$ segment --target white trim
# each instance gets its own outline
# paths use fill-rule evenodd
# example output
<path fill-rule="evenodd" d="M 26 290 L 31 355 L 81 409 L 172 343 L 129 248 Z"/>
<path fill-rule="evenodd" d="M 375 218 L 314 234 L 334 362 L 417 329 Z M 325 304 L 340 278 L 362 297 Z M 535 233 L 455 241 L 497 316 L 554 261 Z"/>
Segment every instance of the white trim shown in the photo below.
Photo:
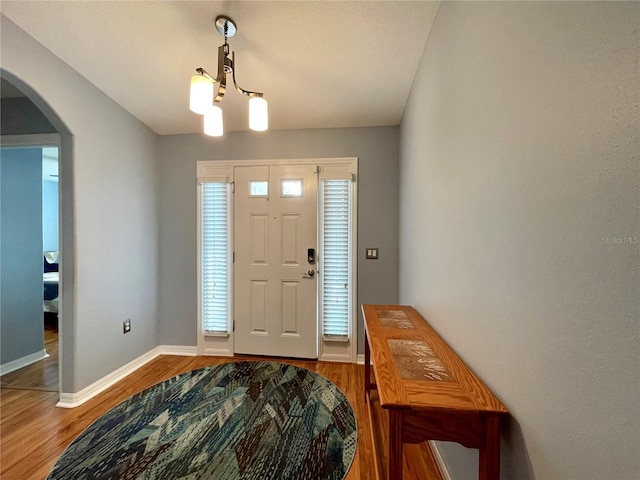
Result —
<path fill-rule="evenodd" d="M 198 183 L 230 183 L 230 179 L 229 176 L 225 175 L 215 175 L 214 174 L 210 175 L 198 176 Z"/>
<path fill-rule="evenodd" d="M 112 386 L 150 361 L 160 355 L 160 347 L 158 346 L 146 353 L 126 364 L 76 393 L 61 393 L 57 406 L 63 408 L 73 408 L 82 404 Z"/>
<path fill-rule="evenodd" d="M 438 469 L 443 480 L 453 480 L 447 468 L 434 440 L 428 440 L 429 447 L 430 447 L 437 465 Z"/>
<path fill-rule="evenodd" d="M 357 354 L 356 361 L 357 364 L 360 365 L 364 365 L 364 354 Z"/>
<path fill-rule="evenodd" d="M 341 172 L 336 173 L 328 172 L 329 173 L 321 172 L 318 180 L 342 180 L 355 181 L 355 175 L 350 172 L 339 173 Z"/>
<path fill-rule="evenodd" d="M 168 345 L 159 345 L 159 355 L 164 355 L 187 356 L 197 356 L 197 346 Z"/>
<path fill-rule="evenodd" d="M 197 355 L 233 356 L 234 352 L 234 314 L 233 305 L 235 292 L 233 287 L 234 283 L 234 261 L 233 256 L 235 234 L 233 221 L 234 215 L 233 186 L 227 190 L 229 237 L 228 263 L 230 268 L 228 279 L 229 290 L 228 294 L 229 302 L 227 331 L 214 334 L 204 332 L 202 317 L 202 233 L 203 229 L 202 220 L 202 194 L 203 183 L 218 181 L 213 179 L 227 178 L 225 183 L 232 183 L 233 177 L 233 167 L 229 165 L 222 166 L 214 162 L 205 162 L 209 165 L 201 166 L 199 161 L 197 167 L 198 176 L 197 181 Z"/>
<path fill-rule="evenodd" d="M 351 165 L 352 180 L 351 184 L 352 192 L 352 235 L 351 242 L 352 248 L 351 271 L 352 293 L 351 291 L 352 310 L 350 332 L 350 336 L 352 345 L 351 358 L 351 363 L 355 362 L 357 357 L 358 333 L 358 281 L 358 226 L 359 222 L 358 217 L 358 182 L 359 162 L 357 157 L 353 157 Z M 326 168 L 323 173 L 328 173 Z"/>
<path fill-rule="evenodd" d="M 56 406 L 63 408 L 74 408 L 84 403 L 112 386 L 152 360 L 161 355 L 171 355 L 192 356 L 196 356 L 196 347 L 186 346 L 161 345 L 156 347 L 100 379 L 76 393 L 61 393 L 59 401 Z"/>
<path fill-rule="evenodd" d="M 354 363 L 353 362 L 350 354 L 328 354 L 326 353 L 322 355 L 322 358 L 319 358 L 318 361 L 329 362 Z"/>
<path fill-rule="evenodd" d="M 224 332 L 210 332 L 206 331 L 202 333 L 205 338 L 208 337 L 217 337 L 228 338 L 230 335 L 228 331 Z"/>
<path fill-rule="evenodd" d="M 211 168 L 222 167 L 262 166 L 276 166 L 292 164 L 299 165 L 339 165 L 353 162 L 355 160 L 357 164 L 357 157 L 337 157 L 333 158 L 319 158 L 287 159 L 267 159 L 245 160 L 201 160 L 197 161 L 197 177 L 207 177 Z"/>
<path fill-rule="evenodd" d="M 219 183 L 228 183 L 232 182 L 233 172 L 232 166 L 226 165 L 222 165 L 217 162 L 207 162 L 201 165 L 201 162 L 197 162 L 197 183 L 204 183 L 208 182 Z"/>
<path fill-rule="evenodd" d="M 44 359 L 50 356 L 44 349 L 6 363 L 1 365 L 0 366 L 0 376 L 7 374 L 20 369 Z"/>
<path fill-rule="evenodd" d="M 358 164 L 358 157 L 347 157 L 324 162 L 317 158 L 316 163 L 319 167 L 318 192 L 318 207 L 320 203 L 321 180 L 334 178 L 351 180 L 351 236 L 350 243 L 351 253 L 350 271 L 351 299 L 351 320 L 349 328 L 347 347 L 339 346 L 341 342 L 333 342 L 329 339 L 322 337 L 320 316 L 318 313 L 319 353 L 319 361 L 346 361 L 350 363 L 355 363 L 357 358 L 357 341 L 358 305 L 357 298 L 358 286 L 357 282 L 358 262 L 357 248 L 358 244 L 358 186 L 357 182 Z M 318 215 L 318 232 L 321 231 L 321 219 Z M 320 295 L 318 295 L 318 312 L 321 312 L 320 301 Z M 343 360 L 333 360 L 338 357 L 346 358 Z M 320 232 L 317 239 L 320 241 Z M 321 287 L 319 282 L 319 293 Z"/>
<path fill-rule="evenodd" d="M 228 348 L 217 348 L 204 346 L 200 355 L 207 356 L 220 356 L 231 357 L 235 354 Z"/>
<path fill-rule="evenodd" d="M 202 187 L 203 189 L 202 183 L 198 177 L 196 186 L 197 194 L 197 319 L 197 338 L 196 340 L 198 352 L 202 349 L 201 345 L 204 341 L 202 319 L 202 229 Z M 197 167 L 198 171 L 199 173 L 199 167 Z"/>
<path fill-rule="evenodd" d="M 335 336 L 329 335 L 323 335 L 322 337 L 322 341 L 325 342 L 346 343 L 350 342 L 350 338 L 348 336 L 334 335 Z"/>

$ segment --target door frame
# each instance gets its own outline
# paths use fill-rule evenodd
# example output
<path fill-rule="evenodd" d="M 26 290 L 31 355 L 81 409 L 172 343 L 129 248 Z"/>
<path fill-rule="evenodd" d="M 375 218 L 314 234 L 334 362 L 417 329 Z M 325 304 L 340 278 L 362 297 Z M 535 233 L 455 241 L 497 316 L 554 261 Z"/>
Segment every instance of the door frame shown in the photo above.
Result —
<path fill-rule="evenodd" d="M 357 323 L 358 319 L 357 306 L 357 211 L 357 187 L 358 157 L 341 157 L 335 158 L 269 159 L 241 160 L 203 160 L 197 162 L 197 275 L 198 279 L 197 310 L 197 355 L 209 355 L 234 356 L 234 337 L 233 328 L 230 324 L 228 334 L 204 334 L 202 329 L 201 294 L 201 260 L 202 256 L 201 241 L 202 237 L 201 214 L 202 197 L 200 184 L 213 181 L 234 183 L 234 168 L 248 166 L 313 165 L 318 166 L 319 184 L 323 175 L 342 175 L 349 174 L 353 177 L 352 186 L 351 263 L 350 320 L 348 341 L 335 341 L 328 339 L 323 339 L 319 321 L 318 305 L 320 300 L 317 294 L 318 302 L 316 308 L 316 326 L 319 360 L 355 363 L 357 358 Z M 234 268 L 232 268 L 230 281 L 231 287 L 231 316 L 233 321 L 235 315 L 233 302 Z M 231 213 L 230 239 L 233 243 L 234 230 L 233 213 Z M 232 212 L 235 206 L 232 199 L 230 207 Z M 319 233 L 321 218 L 318 214 Z M 316 287 L 320 288 L 320 281 Z"/>

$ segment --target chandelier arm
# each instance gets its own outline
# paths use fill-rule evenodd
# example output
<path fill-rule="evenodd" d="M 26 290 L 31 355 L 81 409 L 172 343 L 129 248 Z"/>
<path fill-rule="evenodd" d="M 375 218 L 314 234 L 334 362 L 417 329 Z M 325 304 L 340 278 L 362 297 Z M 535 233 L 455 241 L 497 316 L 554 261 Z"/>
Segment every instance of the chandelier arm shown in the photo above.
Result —
<path fill-rule="evenodd" d="M 232 52 L 232 63 L 234 67 L 232 70 L 232 77 L 234 85 L 237 91 L 241 94 L 247 96 L 251 98 L 258 97 L 263 97 L 263 93 L 259 92 L 249 91 L 244 89 L 240 87 L 236 81 L 235 76 L 235 52 Z"/>
<path fill-rule="evenodd" d="M 196 68 L 196 72 L 201 75 L 207 78 L 213 82 L 217 82 L 219 81 L 210 74 L 203 68 L 199 67 L 201 68 Z"/>
<path fill-rule="evenodd" d="M 218 85 L 218 88 L 214 99 L 214 103 L 216 102 L 220 102 L 223 98 L 226 92 L 226 75 L 223 75 Z"/>
<path fill-rule="evenodd" d="M 210 80 L 215 83 L 219 83 L 218 90 L 217 88 L 215 99 L 214 97 L 214 102 L 220 102 L 223 98 L 226 91 L 226 76 L 223 71 L 222 75 L 220 79 L 214 77 L 208 72 L 204 68 L 196 68 L 196 72 Z"/>
<path fill-rule="evenodd" d="M 228 50 L 228 45 L 225 38 L 225 43 L 218 47 L 218 70 L 217 77 L 215 80 L 215 82 L 219 83 L 217 91 L 213 102 L 220 102 L 223 98 L 226 92 L 226 69 Z"/>

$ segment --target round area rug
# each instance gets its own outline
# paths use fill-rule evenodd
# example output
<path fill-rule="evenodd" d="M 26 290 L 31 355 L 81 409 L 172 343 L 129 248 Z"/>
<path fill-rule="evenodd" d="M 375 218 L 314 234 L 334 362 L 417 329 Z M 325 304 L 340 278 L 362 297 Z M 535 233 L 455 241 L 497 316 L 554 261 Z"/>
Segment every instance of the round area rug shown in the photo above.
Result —
<path fill-rule="evenodd" d="M 155 385 L 127 399 L 93 423 L 66 449 L 48 476 L 49 480 L 145 479 L 294 480 L 344 479 L 354 457 L 357 437 L 355 416 L 347 399 L 335 384 L 312 371 L 276 362 L 235 362 L 210 367 L 185 373 Z"/>

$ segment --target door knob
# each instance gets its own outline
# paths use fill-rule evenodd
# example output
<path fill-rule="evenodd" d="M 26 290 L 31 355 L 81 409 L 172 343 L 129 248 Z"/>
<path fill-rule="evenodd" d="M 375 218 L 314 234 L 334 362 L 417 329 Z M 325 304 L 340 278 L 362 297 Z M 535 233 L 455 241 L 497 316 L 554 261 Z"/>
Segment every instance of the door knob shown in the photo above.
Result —
<path fill-rule="evenodd" d="M 304 278 L 313 278 L 315 274 L 315 271 L 312 269 L 311 269 L 307 272 L 303 274 L 302 274 Z"/>

